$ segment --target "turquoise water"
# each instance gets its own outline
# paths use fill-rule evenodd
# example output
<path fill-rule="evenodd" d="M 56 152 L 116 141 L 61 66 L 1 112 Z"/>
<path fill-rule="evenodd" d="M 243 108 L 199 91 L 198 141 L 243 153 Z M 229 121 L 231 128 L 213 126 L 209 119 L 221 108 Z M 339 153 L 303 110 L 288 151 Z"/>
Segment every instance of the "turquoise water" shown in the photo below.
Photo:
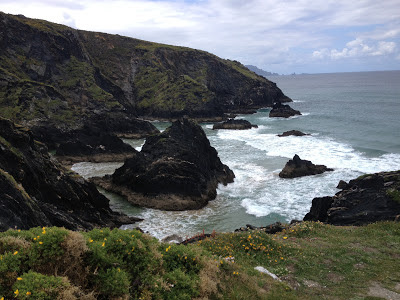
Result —
<path fill-rule="evenodd" d="M 345 73 L 270 77 L 293 100 L 292 107 L 301 111 L 304 115 L 286 119 L 268 117 L 269 109 L 261 109 L 256 114 L 238 116 L 260 126 L 259 128 L 243 131 L 212 131 L 212 124 L 201 124 L 212 144 L 216 148 L 223 163 L 227 164 L 236 174 L 235 182 L 226 186 L 219 186 L 217 198 L 201 210 L 181 212 L 166 212 L 150 209 L 136 208 L 117 196 L 107 193 L 113 208 L 146 219 L 132 227 L 138 226 L 159 238 L 176 233 L 184 237 L 203 231 L 231 231 L 246 224 L 261 226 L 277 221 L 287 222 L 293 219 L 301 219 L 308 212 L 314 197 L 332 195 L 337 192 L 336 186 L 341 179 L 348 181 L 362 174 L 390 170 L 400 169 L 400 71 L 387 72 Z M 294 154 L 318 164 L 324 164 L 334 169 L 333 172 L 293 179 L 280 179 L 278 174 L 285 164 Z M 119 164 L 98 164 L 82 163 L 74 166 L 75 170 L 87 177 L 112 172 Z M 312 135 L 300 137 L 276 137 L 280 133 L 293 129 L 299 130 Z M 144 141 L 126 141 L 138 149 Z M 163 130 L 168 124 L 156 122 L 155 125 Z"/>

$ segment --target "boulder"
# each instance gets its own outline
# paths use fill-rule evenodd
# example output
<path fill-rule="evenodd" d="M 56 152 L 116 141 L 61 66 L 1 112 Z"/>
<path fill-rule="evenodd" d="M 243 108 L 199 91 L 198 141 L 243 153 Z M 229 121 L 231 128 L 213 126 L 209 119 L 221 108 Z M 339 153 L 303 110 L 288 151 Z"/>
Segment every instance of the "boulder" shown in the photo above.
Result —
<path fill-rule="evenodd" d="M 219 183 L 226 184 L 233 182 L 234 174 L 226 165 L 222 164 L 215 149 L 210 144 L 204 132 L 200 126 L 187 119 L 182 119 L 176 121 L 162 133 L 148 137 L 140 152 L 136 152 L 132 158 L 127 159 L 122 167 L 116 170 L 112 176 L 91 179 L 97 184 L 107 189 L 123 195 L 132 203 L 136 205 L 167 210 L 176 210 L 199 209 L 216 197 L 216 189 Z"/>
<path fill-rule="evenodd" d="M 279 137 L 296 136 L 302 136 L 309 135 L 297 130 L 290 130 L 278 135 Z"/>
<path fill-rule="evenodd" d="M 279 177 L 284 178 L 292 178 L 313 175 L 320 174 L 326 171 L 333 171 L 333 169 L 328 168 L 324 165 L 316 165 L 311 162 L 307 160 L 303 160 L 296 154 L 293 159 L 288 161 L 283 169 L 279 174 Z"/>
<path fill-rule="evenodd" d="M 288 105 L 283 104 L 280 102 L 276 102 L 278 103 L 274 103 L 273 107 L 269 114 L 269 117 L 279 117 L 288 118 L 292 116 L 299 115 L 301 115 L 300 111 L 296 110 L 295 110 Z"/>
<path fill-rule="evenodd" d="M 217 123 L 213 125 L 213 130 L 220 129 L 221 129 L 242 130 L 254 128 L 258 128 L 258 126 L 256 125 L 251 124 L 249 121 L 245 120 L 240 120 L 242 119 L 237 120 L 233 119 L 230 119 L 226 121 L 221 123 Z"/>
<path fill-rule="evenodd" d="M 139 220 L 111 211 L 108 199 L 98 192 L 95 186 L 76 174 L 63 168 L 56 162 L 51 159 L 46 146 L 35 140 L 31 131 L 23 127 L 16 125 L 0 117 L 0 230 L 11 228 L 27 229 L 36 226 L 58 226 L 73 230 L 85 230 L 103 226 L 116 227 L 128 223 L 133 223 Z"/>
<path fill-rule="evenodd" d="M 362 225 L 384 220 L 395 220 L 400 213 L 400 171 L 393 171 L 391 172 L 384 172 L 366 175 L 350 181 L 345 187 L 343 184 L 343 190 L 332 197 L 315 198 L 312 202 L 312 206 L 309 213 L 304 218 L 304 220 L 319 221 L 335 225 Z"/>

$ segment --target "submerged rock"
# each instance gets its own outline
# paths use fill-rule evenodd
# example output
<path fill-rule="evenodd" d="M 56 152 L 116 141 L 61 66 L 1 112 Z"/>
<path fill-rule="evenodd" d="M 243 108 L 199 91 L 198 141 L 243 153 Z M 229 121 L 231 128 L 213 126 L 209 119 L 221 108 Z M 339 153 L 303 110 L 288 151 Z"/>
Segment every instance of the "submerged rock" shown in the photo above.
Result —
<path fill-rule="evenodd" d="M 290 130 L 278 135 L 279 137 L 296 136 L 304 136 L 309 135 L 297 130 Z"/>
<path fill-rule="evenodd" d="M 362 176 L 349 182 L 345 187 L 343 184 L 343 190 L 332 197 L 315 198 L 312 202 L 312 206 L 309 213 L 304 217 L 304 221 L 320 221 L 335 225 L 362 225 L 384 220 L 395 220 L 400 213 L 400 171 L 393 171 L 391 172 L 383 172 Z"/>
<path fill-rule="evenodd" d="M 288 161 L 283 169 L 279 174 L 279 177 L 284 178 L 292 178 L 313 175 L 320 174 L 326 171 L 333 171 L 333 169 L 328 168 L 324 165 L 316 165 L 311 162 L 307 160 L 303 160 L 296 154 L 293 159 Z"/>
<path fill-rule="evenodd" d="M 245 120 L 240 120 L 230 119 L 226 121 L 221 123 L 217 123 L 213 125 L 213 130 L 220 129 L 242 130 L 244 130 L 254 128 L 258 128 L 258 126 L 256 125 L 251 124 L 249 121 Z"/>
<path fill-rule="evenodd" d="M 132 223 L 138 220 L 111 211 L 108 199 L 99 193 L 94 185 L 86 181 L 78 175 L 65 169 L 52 160 L 48 154 L 47 147 L 43 144 L 34 140 L 32 132 L 23 127 L 15 125 L 8 120 L 0 118 L 0 230 L 11 228 L 27 229 L 36 226 L 58 226 L 73 230 L 91 229 L 98 226 L 104 226 L 117 227 L 123 224 Z"/>
<path fill-rule="evenodd" d="M 274 104 L 272 109 L 269 114 L 269 117 L 279 117 L 288 118 L 292 116 L 299 115 L 301 115 L 300 111 L 296 110 L 295 110 L 288 105 L 283 104 L 280 102 L 278 102 Z"/>
<path fill-rule="evenodd" d="M 102 178 L 92 179 L 96 184 L 125 196 L 131 203 L 141 206 L 169 210 L 176 210 L 199 209 L 216 197 L 216 189 L 219 183 L 226 184 L 233 182 L 234 174 L 226 165 L 222 164 L 215 149 L 210 144 L 204 132 L 200 126 L 187 119 L 183 119 L 175 122 L 162 133 L 147 138 L 141 152 L 136 152 L 132 158 L 127 159 L 122 167 L 116 170 L 112 176 L 106 176 Z"/>

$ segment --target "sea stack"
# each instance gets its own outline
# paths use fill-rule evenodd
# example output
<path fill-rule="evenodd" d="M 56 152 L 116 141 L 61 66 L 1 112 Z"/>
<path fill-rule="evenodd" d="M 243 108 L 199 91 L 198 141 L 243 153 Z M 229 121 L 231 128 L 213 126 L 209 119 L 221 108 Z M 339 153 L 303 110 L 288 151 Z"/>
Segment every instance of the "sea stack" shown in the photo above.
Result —
<path fill-rule="evenodd" d="M 234 174 L 226 165 L 222 164 L 215 149 L 210 144 L 202 128 L 194 122 L 187 119 L 182 119 L 176 121 L 162 133 L 147 138 L 141 152 L 136 152 L 133 158 L 127 159 L 122 167 L 116 170 L 113 175 L 101 178 L 93 179 L 95 183 L 124 196 L 132 203 L 141 206 L 167 210 L 179 210 L 198 209 L 204 207 L 208 202 L 216 197 L 216 189 L 219 183 L 226 184 L 233 182 Z"/>
<path fill-rule="evenodd" d="M 244 130 L 254 128 L 258 128 L 258 126 L 256 125 L 251 124 L 250 122 L 246 120 L 241 120 L 229 119 L 226 121 L 221 123 L 217 123 L 213 125 L 213 130 L 220 129 L 242 130 Z"/>
<path fill-rule="evenodd" d="M 284 178 L 292 178 L 313 175 L 320 174 L 326 171 L 333 171 L 333 169 L 328 168 L 324 165 L 316 165 L 311 162 L 307 160 L 303 160 L 296 154 L 293 159 L 288 161 L 283 169 L 279 174 L 279 177 Z"/>
<path fill-rule="evenodd" d="M 275 103 L 274 103 L 273 107 L 269 114 L 269 117 L 279 117 L 288 118 L 297 115 L 301 115 L 300 111 L 296 110 L 295 110 L 288 105 L 282 104 L 281 102 L 277 102 Z"/>

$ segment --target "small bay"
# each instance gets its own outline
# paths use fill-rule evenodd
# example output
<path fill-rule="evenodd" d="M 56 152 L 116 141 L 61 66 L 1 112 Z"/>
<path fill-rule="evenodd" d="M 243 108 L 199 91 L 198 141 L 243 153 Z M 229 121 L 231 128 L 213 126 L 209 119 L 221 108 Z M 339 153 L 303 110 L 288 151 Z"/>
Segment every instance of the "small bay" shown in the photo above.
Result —
<path fill-rule="evenodd" d="M 400 169 L 400 71 L 388 71 L 386 72 L 373 72 L 275 76 L 270 78 L 294 101 L 290 106 L 301 111 L 303 115 L 287 119 L 279 118 L 268 118 L 269 108 L 259 110 L 256 114 L 237 116 L 260 127 L 242 131 L 221 130 L 217 131 L 212 130 L 212 124 L 201 124 L 211 143 L 217 150 L 222 162 L 230 167 L 236 174 L 235 182 L 226 186 L 219 185 L 217 198 L 209 203 L 205 208 L 193 211 L 170 212 L 134 207 L 118 196 L 105 192 L 115 210 L 146 219 L 142 222 L 131 226 L 137 226 L 159 238 L 174 234 L 189 236 L 202 231 L 231 231 L 247 224 L 262 226 L 278 221 L 287 222 L 293 219 L 301 219 L 310 210 L 312 198 L 322 196 L 331 196 L 337 192 L 336 186 L 341 179 L 347 181 L 363 174 Z M 285 164 L 294 154 L 318 164 L 323 164 L 335 170 L 318 175 L 292 179 L 280 179 L 278 174 Z M 81 163 L 73 166 L 73 170 L 86 177 L 108 174 L 121 165 L 117 163 L 101 164 Z M 277 135 L 289 130 L 298 130 L 311 135 L 299 137 L 278 137 Z M 145 140 L 124 140 L 139 150 Z M 164 122 L 154 122 L 156 126 L 163 131 L 169 124 Z"/>

